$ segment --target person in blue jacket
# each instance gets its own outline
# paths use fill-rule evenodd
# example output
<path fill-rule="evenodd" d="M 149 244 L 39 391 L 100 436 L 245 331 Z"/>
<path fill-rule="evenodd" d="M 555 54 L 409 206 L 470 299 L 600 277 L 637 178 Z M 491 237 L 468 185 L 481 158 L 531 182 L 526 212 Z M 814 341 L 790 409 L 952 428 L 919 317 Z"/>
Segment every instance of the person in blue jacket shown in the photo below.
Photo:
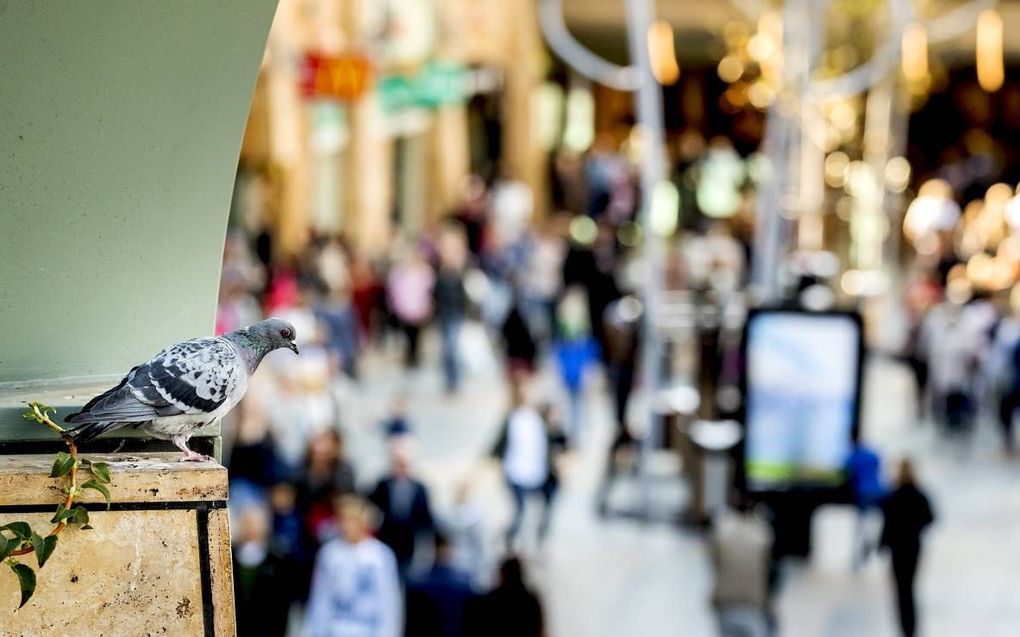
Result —
<path fill-rule="evenodd" d="M 599 360 L 599 348 L 591 333 L 587 319 L 584 300 L 578 296 L 580 292 L 573 290 L 566 294 L 558 312 L 559 318 L 553 346 L 553 352 L 561 380 L 569 398 L 569 414 L 567 426 L 567 432 L 571 447 L 579 447 L 582 432 L 582 412 L 585 375 L 588 369 Z"/>
<path fill-rule="evenodd" d="M 878 533 L 872 529 L 878 524 L 872 524 L 872 520 L 879 519 L 880 506 L 888 491 L 882 480 L 881 469 L 881 459 L 877 452 L 860 442 L 856 442 L 847 460 L 847 476 L 853 497 L 853 501 L 858 513 L 854 543 L 854 565 L 859 568 L 877 548 Z"/>

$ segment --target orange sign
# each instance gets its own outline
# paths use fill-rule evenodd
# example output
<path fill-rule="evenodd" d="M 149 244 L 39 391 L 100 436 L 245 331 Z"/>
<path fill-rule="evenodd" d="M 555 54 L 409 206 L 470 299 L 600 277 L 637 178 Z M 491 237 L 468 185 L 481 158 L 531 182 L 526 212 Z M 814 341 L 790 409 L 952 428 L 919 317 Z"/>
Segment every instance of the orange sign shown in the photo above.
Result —
<path fill-rule="evenodd" d="M 347 54 L 336 56 L 326 56 L 315 54 L 307 54 L 303 60 L 301 85 L 303 94 L 307 96 L 338 99 L 347 101 L 357 99 L 372 87 L 372 64 L 368 58 L 359 54 Z"/>

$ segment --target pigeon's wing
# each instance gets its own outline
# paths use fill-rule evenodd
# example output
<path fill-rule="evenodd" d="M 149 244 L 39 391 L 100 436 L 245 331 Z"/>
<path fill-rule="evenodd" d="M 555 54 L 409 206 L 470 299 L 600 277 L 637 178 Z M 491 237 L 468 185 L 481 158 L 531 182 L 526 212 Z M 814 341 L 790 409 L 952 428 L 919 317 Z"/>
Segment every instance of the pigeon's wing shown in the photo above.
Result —
<path fill-rule="evenodd" d="M 234 395 L 241 381 L 239 370 L 243 367 L 233 346 L 223 338 L 201 338 L 179 344 L 165 351 L 147 365 L 148 384 L 137 387 L 136 392 L 141 400 L 157 403 L 164 401 L 184 414 L 208 414 L 216 411 Z"/>
<path fill-rule="evenodd" d="M 135 396 L 132 391 L 132 384 L 138 382 L 139 375 L 145 376 L 146 365 L 135 366 L 122 380 L 118 385 L 95 397 L 83 406 L 81 411 L 66 417 L 64 422 L 85 424 L 104 421 L 109 422 L 145 422 L 159 415 L 154 406 L 140 401 Z"/>
<path fill-rule="evenodd" d="M 87 403 L 79 413 L 68 416 L 65 420 L 70 423 L 113 422 L 146 422 L 159 417 L 206 414 L 214 411 L 226 401 L 237 386 L 237 354 L 229 343 L 219 338 L 201 338 L 177 344 L 159 353 L 149 362 L 136 367 L 116 386 Z"/>

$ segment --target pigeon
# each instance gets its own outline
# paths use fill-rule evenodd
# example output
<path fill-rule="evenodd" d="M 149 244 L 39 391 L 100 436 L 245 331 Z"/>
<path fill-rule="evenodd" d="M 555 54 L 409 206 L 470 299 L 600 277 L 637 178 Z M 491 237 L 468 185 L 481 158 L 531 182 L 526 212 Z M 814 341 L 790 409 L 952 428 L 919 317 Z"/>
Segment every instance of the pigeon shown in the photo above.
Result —
<path fill-rule="evenodd" d="M 284 347 L 298 354 L 294 327 L 287 321 L 271 318 L 219 337 L 203 337 L 182 342 L 163 350 L 148 362 L 132 368 L 119 384 L 89 401 L 80 412 L 67 416 L 65 422 L 77 425 L 67 431 L 78 442 L 87 442 L 105 432 L 128 426 L 142 429 L 158 438 L 168 439 L 185 454 L 181 461 L 204 461 L 213 459 L 191 450 L 186 443 L 195 431 L 228 413 L 244 396 L 251 376 L 267 353 Z"/>

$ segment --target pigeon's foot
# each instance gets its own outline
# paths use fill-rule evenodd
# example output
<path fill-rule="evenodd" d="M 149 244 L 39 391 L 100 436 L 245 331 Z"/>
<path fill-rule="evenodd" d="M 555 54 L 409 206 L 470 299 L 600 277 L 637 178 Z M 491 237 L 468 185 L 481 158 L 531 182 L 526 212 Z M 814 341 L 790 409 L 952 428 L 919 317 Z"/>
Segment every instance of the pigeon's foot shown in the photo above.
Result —
<path fill-rule="evenodd" d="M 197 462 L 214 461 L 213 457 L 192 451 L 187 445 L 187 438 L 183 436 L 172 436 L 171 440 L 176 447 L 182 451 L 184 455 L 179 461 L 182 462 Z"/>
<path fill-rule="evenodd" d="M 182 458 L 180 458 L 179 462 L 199 462 L 214 461 L 213 457 L 203 454 L 188 450 Z"/>

